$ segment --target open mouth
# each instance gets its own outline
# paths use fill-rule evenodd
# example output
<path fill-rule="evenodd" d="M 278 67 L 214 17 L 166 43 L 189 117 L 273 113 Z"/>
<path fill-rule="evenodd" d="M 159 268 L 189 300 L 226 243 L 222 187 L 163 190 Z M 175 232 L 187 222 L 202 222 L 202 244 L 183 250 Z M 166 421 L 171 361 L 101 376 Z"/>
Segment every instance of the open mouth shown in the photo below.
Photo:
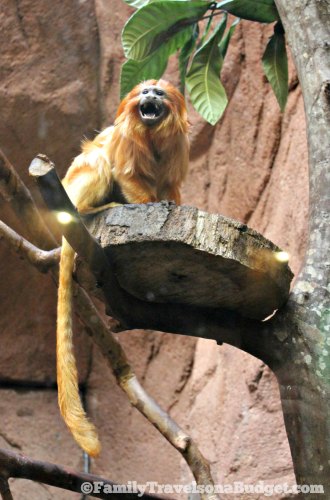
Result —
<path fill-rule="evenodd" d="M 143 122 L 147 124 L 152 124 L 158 122 L 158 120 L 160 120 L 164 113 L 164 106 L 160 103 L 150 101 L 146 101 L 146 102 L 140 104 L 139 109 L 140 115 L 142 119 Z"/>

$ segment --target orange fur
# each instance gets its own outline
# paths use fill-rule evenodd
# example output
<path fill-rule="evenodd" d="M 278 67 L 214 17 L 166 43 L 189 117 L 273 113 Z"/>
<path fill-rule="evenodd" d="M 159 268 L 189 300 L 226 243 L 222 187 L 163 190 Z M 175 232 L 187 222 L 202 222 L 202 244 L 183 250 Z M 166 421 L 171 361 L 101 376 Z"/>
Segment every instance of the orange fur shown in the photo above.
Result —
<path fill-rule="evenodd" d="M 114 184 L 119 185 L 125 201 L 129 203 L 141 203 L 172 200 L 180 204 L 180 186 L 187 173 L 189 148 L 187 115 L 183 95 L 165 80 L 149 80 L 136 86 L 123 100 L 119 106 L 114 125 L 105 129 L 92 141 L 85 142 L 82 147 L 82 153 L 76 157 L 68 170 L 63 182 L 70 198 L 80 212 L 94 212 L 106 199 L 116 202 Z M 73 352 L 71 319 L 72 311 L 72 273 L 74 261 L 74 251 L 63 237 L 61 258 L 58 301 L 57 340 L 57 373 L 60 410 L 65 421 L 79 445 L 91 456 L 99 455 L 100 445 L 95 428 L 87 419 L 79 397 L 77 370 Z M 166 111 L 156 124 L 146 125 L 140 115 L 139 106 L 143 91 L 148 88 L 163 92 L 161 100 Z"/>

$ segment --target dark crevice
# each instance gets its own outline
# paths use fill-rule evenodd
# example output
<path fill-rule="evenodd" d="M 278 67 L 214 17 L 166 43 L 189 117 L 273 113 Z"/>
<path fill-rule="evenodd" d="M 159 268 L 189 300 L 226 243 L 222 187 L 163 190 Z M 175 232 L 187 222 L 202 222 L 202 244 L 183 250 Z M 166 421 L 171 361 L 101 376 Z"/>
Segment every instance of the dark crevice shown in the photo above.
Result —
<path fill-rule="evenodd" d="M 258 142 L 258 135 L 260 131 L 263 117 L 264 109 L 264 101 L 266 93 L 264 88 L 264 90 L 263 95 L 260 107 L 258 111 L 257 117 L 253 139 L 254 150 L 253 151 L 253 159 L 256 155 L 256 153 Z"/>
<path fill-rule="evenodd" d="M 323 87 L 323 91 L 327 104 L 328 108 L 330 108 L 330 81 L 326 81 Z"/>
<path fill-rule="evenodd" d="M 1 431 L 0 434 L 0 438 L 1 438 L 11 447 L 18 450 L 22 450 L 22 446 L 17 442 L 9 437 L 4 431 Z"/>
<path fill-rule="evenodd" d="M 289 85 L 289 92 L 293 92 L 299 85 L 299 82 L 298 77 L 294 79 Z"/>
<path fill-rule="evenodd" d="M 57 383 L 53 381 L 42 381 L 24 380 L 16 379 L 18 380 L 4 379 L 0 381 L 0 390 L 12 390 L 19 391 L 36 390 L 40 391 L 47 390 L 52 390 L 57 391 Z M 86 391 L 86 383 L 80 383 L 79 385 L 79 389 L 83 395 Z"/>
<path fill-rule="evenodd" d="M 20 6 L 20 0 L 15 0 L 16 15 L 18 22 L 20 30 L 25 41 L 28 43 L 28 37 L 24 24 L 24 17 L 21 11 Z"/>
<path fill-rule="evenodd" d="M 149 353 L 147 358 L 146 361 L 144 372 L 142 375 L 141 380 L 143 382 L 146 380 L 149 367 L 151 363 L 158 355 L 165 340 L 165 335 L 161 335 L 159 339 L 158 335 L 157 337 L 153 336 L 151 345 Z"/>
<path fill-rule="evenodd" d="M 176 406 L 179 401 L 180 394 L 182 394 L 190 379 L 194 368 L 196 352 L 196 348 L 197 342 L 194 342 L 194 350 L 192 353 L 191 357 L 183 367 L 183 369 L 178 385 L 175 390 L 174 399 L 168 407 L 167 410 L 169 412 Z"/>
<path fill-rule="evenodd" d="M 270 181 L 273 169 L 279 150 L 281 142 L 282 134 L 282 120 L 280 117 L 279 121 L 279 125 L 277 128 L 277 132 L 271 153 L 268 169 L 261 186 L 260 186 L 256 201 L 254 205 L 247 214 L 244 220 L 245 223 L 248 224 L 252 216 L 256 210 L 265 191 Z M 258 127 L 258 129 L 260 125 L 260 121 Z"/>

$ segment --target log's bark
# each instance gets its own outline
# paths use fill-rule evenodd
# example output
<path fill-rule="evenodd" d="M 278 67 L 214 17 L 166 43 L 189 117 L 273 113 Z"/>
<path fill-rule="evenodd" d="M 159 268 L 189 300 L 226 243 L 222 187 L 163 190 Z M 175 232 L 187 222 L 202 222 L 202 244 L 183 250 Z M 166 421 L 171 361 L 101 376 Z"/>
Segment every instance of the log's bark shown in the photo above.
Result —
<path fill-rule="evenodd" d="M 229 309 L 236 312 L 242 316 L 261 320 L 270 315 L 287 301 L 292 274 L 286 262 L 280 261 L 283 254 L 280 249 L 244 224 L 220 215 L 207 213 L 193 207 L 183 206 L 179 207 L 171 203 L 163 202 L 158 204 L 138 205 L 128 205 L 114 208 L 93 217 L 85 223 L 95 238 L 100 241 L 117 277 L 120 286 L 133 296 L 143 301 L 156 303 L 187 304 L 198 307 Z M 107 299 L 111 304 L 111 295 Z"/>
<path fill-rule="evenodd" d="M 274 322 L 274 336 L 279 342 L 271 357 L 276 358 L 275 372 L 279 382 L 283 409 L 297 480 L 299 484 L 324 484 L 326 498 L 330 498 L 330 299 L 329 294 L 330 254 L 329 196 L 330 192 L 330 44 L 329 36 L 330 20 L 330 0 L 275 0 L 282 20 L 298 74 L 303 93 L 307 126 L 310 176 L 310 203 L 309 244 L 304 265 L 287 307 Z M 314 498 L 307 494 L 303 498 Z"/>

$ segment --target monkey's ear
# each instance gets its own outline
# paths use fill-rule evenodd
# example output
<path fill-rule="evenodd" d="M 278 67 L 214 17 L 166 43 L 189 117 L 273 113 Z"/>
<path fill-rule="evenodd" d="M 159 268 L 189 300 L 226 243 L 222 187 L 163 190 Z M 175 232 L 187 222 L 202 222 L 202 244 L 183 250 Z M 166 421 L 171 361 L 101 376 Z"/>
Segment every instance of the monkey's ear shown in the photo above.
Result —
<path fill-rule="evenodd" d="M 139 96 L 140 92 L 141 93 L 144 82 L 142 82 L 134 87 L 128 94 L 124 97 L 119 105 L 116 116 L 117 119 L 124 111 L 127 106 L 129 102 L 130 103 Z"/>
<path fill-rule="evenodd" d="M 182 114 L 186 112 L 186 108 L 185 99 L 182 93 L 175 87 L 170 83 L 164 80 L 159 80 L 162 84 L 161 86 L 164 88 L 175 107 L 177 111 L 181 114 Z"/>
<path fill-rule="evenodd" d="M 117 111 L 116 118 L 117 118 L 124 112 L 126 105 L 129 100 L 129 95 L 131 94 L 128 94 L 121 102 L 119 106 Z"/>

